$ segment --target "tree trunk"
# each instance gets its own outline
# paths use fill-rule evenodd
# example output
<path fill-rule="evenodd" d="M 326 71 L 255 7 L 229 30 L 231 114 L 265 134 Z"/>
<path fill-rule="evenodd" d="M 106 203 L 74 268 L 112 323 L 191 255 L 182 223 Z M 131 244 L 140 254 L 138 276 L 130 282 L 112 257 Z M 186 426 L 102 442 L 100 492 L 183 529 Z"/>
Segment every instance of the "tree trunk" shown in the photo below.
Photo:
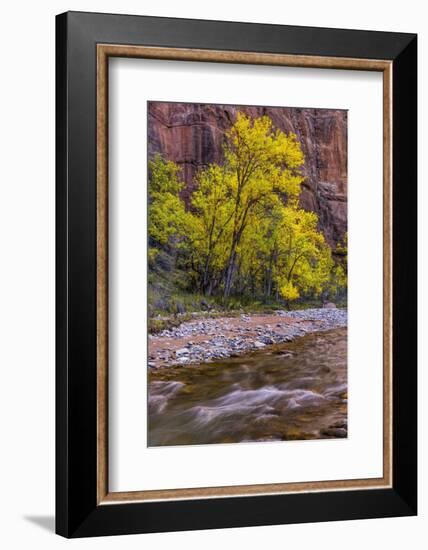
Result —
<path fill-rule="evenodd" d="M 210 256 L 208 256 L 205 263 L 202 284 L 202 290 L 204 294 L 207 294 L 207 290 L 210 283 L 210 279 L 211 279 L 209 270 L 210 260 Z"/>
<path fill-rule="evenodd" d="M 213 280 L 212 277 L 209 281 L 208 289 L 206 290 L 206 294 L 207 296 L 211 296 L 213 291 Z"/>
<path fill-rule="evenodd" d="M 233 279 L 233 274 L 235 266 L 236 254 L 236 249 L 234 246 L 233 248 L 229 258 L 228 265 L 226 272 L 224 291 L 224 298 L 228 298 L 230 295 Z"/>
<path fill-rule="evenodd" d="M 266 289 L 265 294 L 266 298 L 269 298 L 271 296 L 272 290 L 272 270 L 270 267 L 267 271 L 266 278 Z"/>

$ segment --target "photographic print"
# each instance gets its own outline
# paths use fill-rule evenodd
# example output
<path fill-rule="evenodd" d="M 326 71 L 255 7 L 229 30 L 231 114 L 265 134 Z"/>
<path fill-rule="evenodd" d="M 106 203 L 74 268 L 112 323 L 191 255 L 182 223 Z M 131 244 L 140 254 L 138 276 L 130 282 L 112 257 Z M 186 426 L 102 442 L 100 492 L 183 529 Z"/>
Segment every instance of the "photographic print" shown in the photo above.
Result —
<path fill-rule="evenodd" d="M 148 106 L 148 446 L 164 446 L 347 438 L 347 111 L 319 108 L 205 104 L 149 101 Z"/>

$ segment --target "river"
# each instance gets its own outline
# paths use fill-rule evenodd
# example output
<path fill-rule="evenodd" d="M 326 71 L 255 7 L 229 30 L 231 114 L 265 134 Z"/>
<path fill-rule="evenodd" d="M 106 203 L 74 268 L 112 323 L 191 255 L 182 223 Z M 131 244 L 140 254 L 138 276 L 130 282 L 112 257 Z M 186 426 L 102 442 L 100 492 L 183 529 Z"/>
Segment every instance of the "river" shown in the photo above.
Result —
<path fill-rule="evenodd" d="M 312 439 L 347 437 L 347 328 L 340 328 L 323 332 L 312 333 L 286 344 L 280 344 L 246 355 L 198 365 L 180 366 L 154 370 L 149 372 L 148 423 L 148 446 L 175 445 L 195 445 L 199 444 Z"/>

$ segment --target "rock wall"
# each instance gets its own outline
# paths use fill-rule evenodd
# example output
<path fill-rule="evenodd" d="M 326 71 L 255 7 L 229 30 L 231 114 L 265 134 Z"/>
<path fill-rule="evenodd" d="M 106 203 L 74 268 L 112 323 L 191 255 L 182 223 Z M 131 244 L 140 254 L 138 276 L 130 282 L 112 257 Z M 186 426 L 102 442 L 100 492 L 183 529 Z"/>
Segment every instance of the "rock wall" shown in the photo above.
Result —
<path fill-rule="evenodd" d="M 303 208 L 316 212 L 319 217 L 319 226 L 332 246 L 342 239 L 347 229 L 347 111 L 338 110 L 303 108 L 256 107 L 203 104 L 149 102 L 148 109 L 148 153 L 150 159 L 157 152 L 181 166 L 183 177 L 186 183 L 183 197 L 188 198 L 194 187 L 194 175 L 199 168 L 213 162 L 222 162 L 222 146 L 225 131 L 233 124 L 238 110 L 254 117 L 268 115 L 279 130 L 296 134 L 302 146 L 305 158 L 303 170 L 305 177 L 300 200 Z"/>

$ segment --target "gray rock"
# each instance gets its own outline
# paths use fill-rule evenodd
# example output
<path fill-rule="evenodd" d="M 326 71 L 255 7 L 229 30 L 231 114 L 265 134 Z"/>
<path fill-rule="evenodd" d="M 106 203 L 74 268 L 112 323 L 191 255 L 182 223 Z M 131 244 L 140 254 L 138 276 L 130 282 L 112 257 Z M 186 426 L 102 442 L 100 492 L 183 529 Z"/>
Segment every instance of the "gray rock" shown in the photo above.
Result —
<path fill-rule="evenodd" d="M 200 353 L 204 352 L 204 347 L 197 345 L 193 345 L 191 348 L 191 352 L 194 353 Z"/>
<path fill-rule="evenodd" d="M 270 345 L 274 343 L 274 340 L 269 336 L 262 336 L 260 339 L 262 343 L 267 344 L 265 345 Z"/>
<path fill-rule="evenodd" d="M 253 348 L 254 347 L 258 349 L 264 348 L 267 345 L 264 343 L 259 341 L 255 341 L 253 344 Z"/>

